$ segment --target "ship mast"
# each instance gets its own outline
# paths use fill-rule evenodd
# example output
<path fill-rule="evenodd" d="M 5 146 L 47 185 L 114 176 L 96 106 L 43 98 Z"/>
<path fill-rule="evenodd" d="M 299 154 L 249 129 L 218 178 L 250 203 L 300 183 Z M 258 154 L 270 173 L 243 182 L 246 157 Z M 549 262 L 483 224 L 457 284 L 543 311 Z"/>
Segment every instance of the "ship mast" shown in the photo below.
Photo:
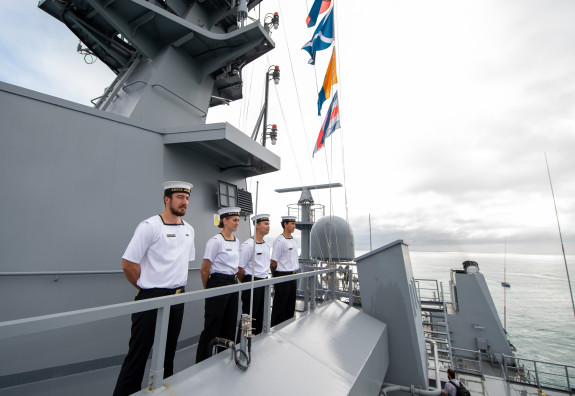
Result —
<path fill-rule="evenodd" d="M 306 186 L 278 189 L 274 191 L 281 193 L 301 191 L 301 195 L 297 205 L 299 206 L 298 220 L 296 223 L 296 228 L 301 231 L 301 259 L 305 260 L 310 259 L 310 238 L 311 230 L 314 224 L 314 217 L 313 213 L 314 205 L 314 201 L 310 190 L 324 189 L 327 188 L 342 187 L 342 183 L 332 183 L 328 184 Z"/>
<path fill-rule="evenodd" d="M 246 65 L 274 48 L 275 44 L 270 37 L 270 26 L 255 22 L 246 24 L 247 13 L 262 0 L 243 0 L 226 7 L 226 2 L 214 1 L 182 2 L 115 1 L 101 2 L 85 0 L 41 1 L 39 7 L 64 23 L 90 50 L 118 76 L 95 105 L 98 109 L 164 128 L 205 124 L 209 108 L 242 98 L 242 69 Z"/>

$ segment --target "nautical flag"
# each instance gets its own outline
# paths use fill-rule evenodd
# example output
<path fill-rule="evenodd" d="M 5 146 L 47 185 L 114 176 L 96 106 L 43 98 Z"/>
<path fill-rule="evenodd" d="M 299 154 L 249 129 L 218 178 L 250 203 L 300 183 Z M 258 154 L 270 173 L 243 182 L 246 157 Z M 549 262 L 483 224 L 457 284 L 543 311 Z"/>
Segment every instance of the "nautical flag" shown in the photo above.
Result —
<path fill-rule="evenodd" d="M 334 96 L 329 108 L 324 122 L 320 130 L 314 149 L 312 156 L 313 157 L 317 151 L 323 147 L 325 142 L 325 139 L 331 135 L 335 130 L 340 128 L 339 107 L 338 103 L 337 92 L 335 92 Z"/>
<path fill-rule="evenodd" d="M 318 96 L 318 116 L 322 115 L 321 114 L 321 109 L 323 104 L 331 95 L 331 89 L 333 84 L 337 83 L 336 63 L 335 56 L 335 46 L 332 51 L 332 55 L 329 63 L 327 69 L 322 88 Z"/>
<path fill-rule="evenodd" d="M 327 13 L 316 29 L 311 40 L 302 47 L 302 49 L 307 51 L 310 55 L 311 59 L 307 62 L 313 65 L 315 62 L 315 57 L 316 51 L 323 50 L 329 48 L 334 40 L 333 11 L 333 6 Z"/>
<path fill-rule="evenodd" d="M 329 8 L 331 4 L 331 0 L 315 0 L 311 8 L 308 16 L 306 22 L 308 28 L 315 26 L 318 16 L 323 13 Z"/>

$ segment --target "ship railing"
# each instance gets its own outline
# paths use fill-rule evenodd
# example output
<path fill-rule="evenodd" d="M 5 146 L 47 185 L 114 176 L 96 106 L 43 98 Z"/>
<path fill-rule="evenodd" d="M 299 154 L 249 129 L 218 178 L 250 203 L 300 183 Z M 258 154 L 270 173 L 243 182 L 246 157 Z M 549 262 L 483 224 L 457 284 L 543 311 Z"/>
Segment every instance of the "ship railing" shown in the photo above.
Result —
<path fill-rule="evenodd" d="M 503 374 L 508 381 L 527 384 L 536 386 L 540 389 L 544 388 L 570 392 L 568 394 L 575 394 L 575 366 L 545 361 L 522 358 L 520 357 L 503 355 Z M 513 364 L 507 364 L 508 361 Z"/>
<path fill-rule="evenodd" d="M 445 292 L 442 287 L 442 283 L 435 279 L 427 279 L 419 278 L 415 280 L 417 295 L 419 299 L 422 303 L 428 302 L 433 303 L 448 303 L 451 301 L 450 294 Z"/>
<path fill-rule="evenodd" d="M 457 371 L 465 372 L 470 373 L 482 375 L 483 371 L 482 362 L 483 353 L 478 350 L 472 350 L 460 348 L 451 347 L 451 351 L 453 359 L 453 364 L 452 368 Z"/>
<path fill-rule="evenodd" d="M 498 354 L 495 357 L 496 362 L 501 371 L 501 376 L 510 382 L 525 384 L 538 387 L 540 389 L 544 388 L 549 389 L 569 392 L 569 394 L 575 394 L 575 366 L 568 365 L 557 363 Z M 453 367 L 456 371 L 482 375 L 483 373 L 483 360 L 490 361 L 494 359 L 489 353 L 478 350 L 473 350 L 451 347 L 454 363 Z"/>
<path fill-rule="evenodd" d="M 308 207 L 310 208 L 305 210 L 309 210 L 309 222 L 314 223 L 318 219 L 325 216 L 325 206 L 321 204 L 315 204 Z M 288 216 L 296 216 L 297 222 L 301 222 L 304 217 L 303 214 L 304 207 L 299 204 L 295 203 L 296 204 L 288 204 Z"/>
<path fill-rule="evenodd" d="M 251 288 L 251 281 L 240 284 L 189 292 L 168 296 L 116 304 L 16 320 L 0 322 L 0 340 L 41 333 L 133 314 L 139 312 L 157 309 L 156 329 L 152 353 L 152 360 L 149 375 L 148 387 L 154 391 L 161 390 L 162 384 L 164 358 L 170 308 L 174 305 L 203 300 L 207 298 L 233 293 L 237 293 Z M 330 273 L 334 281 L 337 268 L 326 269 L 297 273 L 297 274 L 257 281 L 257 287 L 264 287 L 264 309 L 263 330 L 264 334 L 270 331 L 271 307 L 271 286 L 275 284 L 295 280 L 304 280 L 303 284 L 310 287 L 309 296 L 317 296 L 316 278 Z M 324 298 L 328 300 L 336 300 L 335 282 L 332 281 Z M 309 298 L 308 310 L 314 310 L 317 305 L 317 298 Z M 239 299 L 238 310 L 241 314 L 241 299 Z M 353 296 L 349 300 L 350 305 L 353 304 Z"/>
<path fill-rule="evenodd" d="M 300 260 L 300 266 L 308 271 L 312 271 L 328 269 L 334 270 L 334 273 L 327 273 L 319 277 L 316 281 L 315 299 L 321 301 L 328 295 L 333 293 L 336 297 L 350 305 L 360 306 L 361 302 L 359 282 L 357 274 L 356 264 L 352 262 L 336 263 L 324 263 L 323 265 L 314 260 Z M 298 295 L 303 296 L 304 302 L 304 310 L 306 310 L 310 300 L 312 297 L 310 284 L 305 287 L 298 287 Z M 312 281 L 308 279 L 308 282 Z"/>

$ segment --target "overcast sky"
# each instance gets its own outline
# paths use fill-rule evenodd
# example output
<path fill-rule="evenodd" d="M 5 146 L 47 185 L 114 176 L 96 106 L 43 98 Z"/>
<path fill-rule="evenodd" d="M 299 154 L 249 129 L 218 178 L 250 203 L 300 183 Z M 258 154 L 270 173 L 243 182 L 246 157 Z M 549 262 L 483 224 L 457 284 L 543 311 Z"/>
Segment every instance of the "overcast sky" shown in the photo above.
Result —
<path fill-rule="evenodd" d="M 327 147 L 311 158 L 312 149 L 329 102 L 325 102 L 323 117 L 317 117 L 317 91 L 322 82 L 332 49 L 318 52 L 316 67 L 307 64 L 308 54 L 300 49 L 314 31 L 304 26 L 310 0 L 285 1 L 265 0 L 260 13 L 280 12 L 280 29 L 272 33 L 277 49 L 243 69 L 245 100 L 211 110 L 207 122 L 227 121 L 251 135 L 263 100 L 265 72 L 270 65 L 281 65 L 281 83 L 271 87 L 268 122 L 279 125 L 278 145 L 268 147 L 282 158 L 282 171 L 247 181 L 255 194 L 255 180 L 259 180 L 259 209 L 278 218 L 300 197 L 297 193 L 277 194 L 273 189 L 332 182 L 345 182 L 345 188 L 313 192 L 315 200 L 339 217 L 348 218 L 354 231 L 357 250 L 369 250 L 368 217 L 371 213 L 373 248 L 400 238 L 419 251 L 503 252 L 506 237 L 508 253 L 562 254 L 544 154 L 548 157 L 567 255 L 575 252 L 575 26 L 575 3 L 571 0 L 457 0 L 449 1 L 407 0 L 339 1 L 336 5 L 336 45 L 338 57 L 338 86 L 342 127 L 327 142 Z M 101 61 L 88 66 L 75 50 L 79 40 L 62 24 L 35 7 L 38 1 L 25 0 L 0 4 L 0 80 L 84 104 L 101 95 L 115 76 Z"/>

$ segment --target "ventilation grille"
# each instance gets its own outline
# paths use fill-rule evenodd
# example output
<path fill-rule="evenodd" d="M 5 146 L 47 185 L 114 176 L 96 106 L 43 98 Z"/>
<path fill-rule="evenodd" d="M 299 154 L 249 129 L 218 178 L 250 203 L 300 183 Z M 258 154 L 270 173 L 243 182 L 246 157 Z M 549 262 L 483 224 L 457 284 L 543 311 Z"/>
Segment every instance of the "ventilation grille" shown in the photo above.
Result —
<path fill-rule="evenodd" d="M 238 207 L 239 205 L 242 215 L 254 214 L 253 213 L 252 199 L 252 195 L 250 192 L 243 190 L 238 190 L 237 193 L 238 203 Z"/>

